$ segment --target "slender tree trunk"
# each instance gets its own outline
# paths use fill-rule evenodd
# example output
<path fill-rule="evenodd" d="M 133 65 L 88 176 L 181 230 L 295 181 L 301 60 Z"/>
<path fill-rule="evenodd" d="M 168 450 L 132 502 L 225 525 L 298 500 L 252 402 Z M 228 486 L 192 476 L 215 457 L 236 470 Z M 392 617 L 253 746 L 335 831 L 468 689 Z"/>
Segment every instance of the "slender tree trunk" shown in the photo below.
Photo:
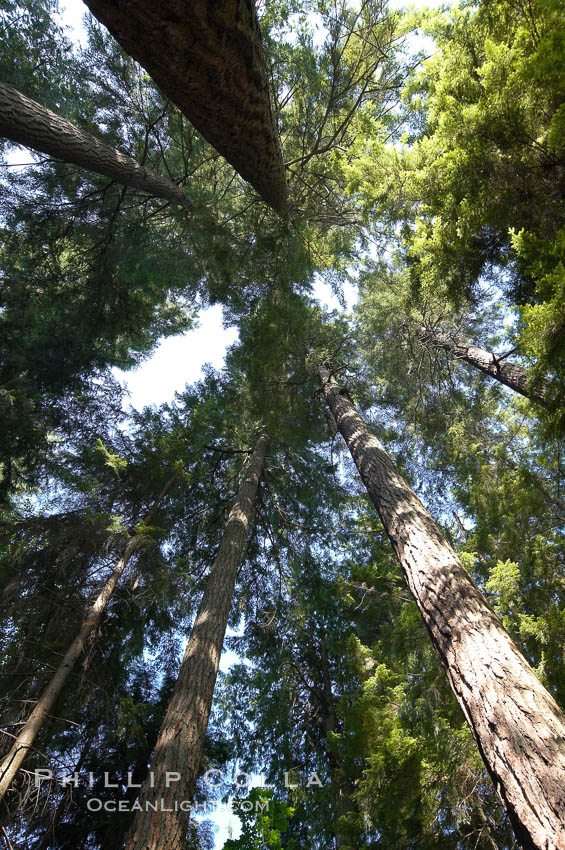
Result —
<path fill-rule="evenodd" d="M 81 129 L 4 83 L 0 81 L 0 134 L 17 143 L 105 176 L 119 183 L 168 200 L 189 208 L 189 202 L 182 190 L 171 181 L 143 167 L 132 158 L 101 142 L 89 133 Z"/>
<path fill-rule="evenodd" d="M 122 556 L 94 602 L 89 608 L 79 631 L 69 647 L 46 688 L 42 693 L 28 719 L 15 740 L 9 752 L 0 764 L 0 801 L 5 796 L 20 766 L 61 693 L 66 682 L 82 652 L 89 636 L 99 624 L 116 586 L 139 542 L 139 536 L 133 536 L 128 539 Z M 144 520 L 146 525 L 166 493 L 177 476 L 176 472 L 165 486 Z"/>
<path fill-rule="evenodd" d="M 334 801 L 334 818 L 336 826 L 340 819 L 355 811 L 356 807 L 351 798 L 347 778 L 343 771 L 341 761 L 334 744 L 330 743 L 329 734 L 338 732 L 338 720 L 332 686 L 330 666 L 325 637 L 321 638 L 320 648 L 321 666 L 323 685 L 323 697 L 322 728 L 324 733 L 326 750 L 330 766 L 335 794 Z M 335 832 L 335 848 L 341 848 L 348 843 L 338 832 L 336 827 Z"/>
<path fill-rule="evenodd" d="M 89 636 L 99 623 L 114 589 L 138 543 L 138 537 L 128 539 L 124 553 L 93 604 L 89 609 L 78 633 L 68 649 L 49 683 L 41 695 L 28 719 L 22 728 L 9 752 L 0 765 L 0 800 L 4 797 L 10 786 L 13 779 L 60 694 L 82 651 Z"/>
<path fill-rule="evenodd" d="M 245 469 L 235 502 L 229 516 L 185 652 L 179 673 L 160 732 L 140 800 L 140 806 L 126 841 L 125 850 L 181 850 L 185 842 L 185 835 L 190 813 L 187 809 L 193 796 L 198 776 L 220 658 L 230 611 L 235 583 L 252 516 L 269 438 L 262 434 Z"/>
<path fill-rule="evenodd" d="M 423 342 L 429 343 L 448 352 L 452 357 L 462 360 L 520 394 L 545 406 L 549 405 L 548 396 L 548 386 L 546 382 L 534 382 L 521 367 L 503 358 L 499 359 L 493 353 L 470 344 L 458 338 L 437 330 L 420 327 L 417 334 Z"/>
<path fill-rule="evenodd" d="M 159 0 L 84 0 L 92 13 L 105 25 L 125 50 L 147 70 L 162 90 L 178 107 L 204 137 L 276 211 L 285 212 L 287 204 L 287 186 L 279 136 L 270 101 L 263 46 L 254 0 Z"/>
<path fill-rule="evenodd" d="M 319 377 L 323 392 L 401 564 L 408 584 L 418 606 L 457 699 L 469 724 L 486 766 L 505 806 L 517 839 L 526 850 L 563 850 L 565 843 L 565 717 L 525 660 L 411 488 L 396 470 L 389 456 L 326 368 L 319 367 Z"/>

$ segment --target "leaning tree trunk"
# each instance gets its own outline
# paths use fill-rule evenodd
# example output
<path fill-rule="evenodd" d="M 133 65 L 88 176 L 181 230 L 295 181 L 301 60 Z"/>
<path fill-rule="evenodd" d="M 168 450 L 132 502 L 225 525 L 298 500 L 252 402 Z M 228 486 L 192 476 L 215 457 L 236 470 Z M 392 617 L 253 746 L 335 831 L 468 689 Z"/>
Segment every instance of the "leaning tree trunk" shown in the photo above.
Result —
<path fill-rule="evenodd" d="M 186 809 L 190 805 L 197 781 L 219 664 L 236 578 L 248 532 L 269 439 L 263 434 L 259 439 L 246 468 L 211 570 L 157 742 L 149 770 L 150 781 L 146 781 L 141 795 L 140 804 L 126 842 L 125 850 L 180 850 L 184 847 L 186 830 L 190 814 Z"/>
<path fill-rule="evenodd" d="M 94 602 L 88 610 L 78 633 L 72 642 L 46 688 L 42 693 L 29 717 L 16 738 L 9 752 L 0 764 L 0 801 L 5 796 L 20 766 L 61 693 L 66 682 L 81 654 L 90 635 L 98 625 L 118 582 L 140 541 L 139 536 L 133 536 L 128 539 L 122 556 Z M 152 517 L 156 508 L 179 473 L 175 473 L 165 486 L 143 522 L 147 525 Z"/>
<path fill-rule="evenodd" d="M 130 538 L 123 555 L 95 601 L 89 609 L 78 633 L 65 654 L 49 683 L 41 695 L 28 719 L 15 740 L 9 752 L 0 765 L 0 801 L 9 789 L 12 781 L 46 719 L 57 700 L 84 647 L 89 636 L 98 624 L 119 579 L 124 571 L 137 543 L 137 538 Z"/>
<path fill-rule="evenodd" d="M 563 850 L 565 843 L 565 717 L 519 651 L 418 498 L 395 468 L 389 456 L 326 368 L 319 367 L 319 377 L 323 392 L 401 564 L 407 581 L 447 674 L 451 686 L 469 724 L 486 766 L 505 806 L 517 839 L 526 850 Z"/>
<path fill-rule="evenodd" d="M 521 367 L 508 361 L 504 358 L 498 358 L 491 352 L 467 343 L 459 338 L 440 331 L 421 327 L 418 331 L 418 335 L 422 342 L 429 343 L 448 352 L 452 357 L 463 360 L 474 367 L 524 396 L 543 405 L 548 405 L 548 386 L 545 381 L 537 382 L 532 380 Z"/>
<path fill-rule="evenodd" d="M 147 70 L 161 89 L 179 108 L 203 136 L 259 193 L 276 211 L 284 213 L 287 206 L 287 186 L 279 136 L 270 101 L 262 40 L 254 0 L 158 0 L 84 0 L 92 13 L 105 25 L 125 50 Z"/>
<path fill-rule="evenodd" d="M 0 134 L 14 142 L 64 161 L 103 175 L 119 183 L 176 203 L 189 209 L 189 201 L 181 189 L 171 181 L 141 166 L 137 161 L 114 148 L 101 142 L 91 134 L 83 130 L 4 83 L 0 81 Z"/>

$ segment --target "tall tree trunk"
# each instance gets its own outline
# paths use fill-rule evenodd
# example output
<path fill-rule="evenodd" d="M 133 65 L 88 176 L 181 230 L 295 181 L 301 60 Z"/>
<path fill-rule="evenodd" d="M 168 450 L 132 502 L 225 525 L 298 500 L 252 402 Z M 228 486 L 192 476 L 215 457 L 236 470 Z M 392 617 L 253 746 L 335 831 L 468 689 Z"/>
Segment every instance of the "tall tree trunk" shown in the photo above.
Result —
<path fill-rule="evenodd" d="M 549 405 L 548 396 L 548 386 L 546 382 L 534 382 L 521 367 L 508 361 L 504 358 L 498 358 L 491 352 L 467 343 L 459 338 L 437 330 L 420 327 L 418 331 L 418 335 L 422 342 L 429 343 L 448 352 L 454 358 L 463 360 L 484 373 L 494 378 L 506 386 L 526 397 L 545 406 Z"/>
<path fill-rule="evenodd" d="M 563 850 L 565 843 L 565 717 L 519 651 L 416 495 L 397 471 L 388 455 L 326 368 L 319 367 L 319 377 L 323 392 L 401 564 L 407 581 L 447 674 L 451 686 L 469 724 L 486 766 L 505 806 L 517 839 L 526 850 Z"/>
<path fill-rule="evenodd" d="M 99 623 L 114 589 L 138 543 L 138 538 L 134 537 L 128 540 L 124 553 L 93 604 L 89 609 L 78 633 L 68 649 L 50 681 L 38 700 L 34 708 L 7 755 L 0 765 L 0 800 L 4 797 L 10 786 L 13 779 L 60 694 L 82 651 L 89 636 Z"/>
<path fill-rule="evenodd" d="M 347 778 L 343 771 L 341 761 L 334 743 L 330 741 L 330 734 L 337 734 L 339 725 L 332 686 L 331 674 L 326 642 L 323 635 L 320 645 L 321 671 L 323 680 L 321 726 L 324 734 L 326 750 L 331 771 L 335 795 L 334 799 L 335 845 L 339 849 L 349 843 L 338 833 L 337 826 L 340 818 L 356 811 L 356 806 L 351 798 L 350 790 Z"/>
<path fill-rule="evenodd" d="M 99 624 L 116 586 L 140 540 L 137 535 L 128 538 L 123 554 L 95 600 L 88 610 L 78 633 L 72 642 L 46 688 L 42 693 L 28 719 L 15 740 L 9 752 L 0 764 L 0 801 L 5 796 L 20 766 L 61 693 L 66 682 L 81 654 L 90 635 Z M 148 524 L 158 505 L 178 475 L 176 471 L 172 478 L 168 481 L 145 518 L 143 523 Z"/>
<path fill-rule="evenodd" d="M 141 166 L 136 160 L 101 142 L 89 133 L 81 129 L 4 83 L 0 81 L 0 134 L 17 143 L 105 176 L 119 183 L 168 200 L 189 208 L 189 202 L 182 190 L 171 181 Z"/>
<path fill-rule="evenodd" d="M 175 803 L 184 805 L 192 800 L 199 771 L 221 653 L 231 606 L 234 587 L 248 533 L 269 439 L 264 433 L 259 439 L 243 474 L 240 486 L 226 525 L 185 652 L 179 673 L 160 732 L 149 770 L 150 781 L 146 780 L 141 797 L 140 806 L 126 841 L 125 850 L 179 850 L 183 847 L 190 811 L 175 810 Z"/>
<path fill-rule="evenodd" d="M 162 90 L 218 152 L 228 160 L 244 179 L 250 182 L 268 204 L 281 213 L 287 208 L 287 186 L 279 136 L 270 101 L 262 40 L 254 0 L 159 0 L 84 0 L 92 13 L 105 25 L 126 51 L 148 71 Z"/>

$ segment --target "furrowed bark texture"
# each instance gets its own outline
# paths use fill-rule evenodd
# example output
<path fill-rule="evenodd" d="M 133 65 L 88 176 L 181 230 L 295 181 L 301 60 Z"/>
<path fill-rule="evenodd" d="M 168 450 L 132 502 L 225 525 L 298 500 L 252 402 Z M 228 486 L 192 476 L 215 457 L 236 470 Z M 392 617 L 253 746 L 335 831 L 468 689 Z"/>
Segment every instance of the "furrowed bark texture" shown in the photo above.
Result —
<path fill-rule="evenodd" d="M 178 107 L 204 137 L 259 193 L 276 211 L 284 213 L 287 206 L 287 186 L 279 136 L 270 102 L 262 41 L 254 0 L 138 0 L 84 0 L 92 13 L 104 24 L 125 50 L 147 70 L 161 89 Z"/>
<path fill-rule="evenodd" d="M 49 715 L 63 689 L 66 682 L 83 650 L 89 636 L 97 626 L 119 579 L 124 571 L 130 558 L 138 543 L 138 537 L 131 537 L 128 541 L 123 555 L 93 604 L 89 609 L 78 633 L 68 649 L 50 681 L 38 700 L 34 708 L 7 755 L 0 765 L 0 801 L 4 797 L 43 724 Z"/>
<path fill-rule="evenodd" d="M 189 209 L 189 201 L 180 188 L 171 181 L 143 167 L 132 158 L 101 142 L 89 133 L 78 128 L 70 122 L 0 81 L 0 134 L 12 141 L 64 161 L 103 175 L 121 184 L 135 188 L 148 194 L 174 202 Z"/>
<path fill-rule="evenodd" d="M 245 469 L 235 502 L 229 516 L 184 655 L 179 673 L 158 738 L 140 800 L 140 804 L 126 842 L 125 850 L 183 850 L 190 810 L 175 810 L 175 804 L 190 804 L 197 781 L 221 653 L 231 606 L 234 587 L 252 517 L 268 443 L 268 437 L 262 434 Z"/>
<path fill-rule="evenodd" d="M 565 850 L 565 717 L 551 696 L 539 681 L 413 491 L 396 470 L 389 456 L 327 370 L 319 367 L 319 377 L 323 392 L 401 564 L 407 581 L 447 674 L 451 686 L 469 724 L 486 766 L 505 806 L 517 838 L 525 850 Z"/>
<path fill-rule="evenodd" d="M 455 358 L 463 360 L 474 367 L 524 396 L 543 405 L 548 405 L 547 390 L 547 384 L 543 382 L 533 384 L 526 372 L 520 366 L 511 363 L 505 359 L 497 359 L 493 353 L 470 344 L 458 338 L 442 332 L 421 327 L 418 332 L 420 339 L 446 351 Z"/>

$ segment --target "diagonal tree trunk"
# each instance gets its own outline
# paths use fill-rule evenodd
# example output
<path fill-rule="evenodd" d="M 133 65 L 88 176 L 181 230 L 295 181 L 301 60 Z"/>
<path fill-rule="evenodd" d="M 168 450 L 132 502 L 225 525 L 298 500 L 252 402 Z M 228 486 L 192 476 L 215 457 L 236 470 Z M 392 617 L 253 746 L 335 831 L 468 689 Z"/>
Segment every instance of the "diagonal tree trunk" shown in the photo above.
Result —
<path fill-rule="evenodd" d="M 287 186 L 279 136 L 270 102 L 263 46 L 254 0 L 131 0 L 84 0 L 90 10 L 109 30 L 125 50 L 147 70 L 161 89 L 178 107 L 204 137 L 259 193 L 266 202 L 283 214 L 287 206 Z"/>
<path fill-rule="evenodd" d="M 0 81 L 0 134 L 14 142 L 64 161 L 103 175 L 119 183 L 190 208 L 188 199 L 181 189 L 171 181 L 141 166 L 136 160 L 105 144 L 89 133 L 83 130 L 4 83 Z"/>
<path fill-rule="evenodd" d="M 123 555 L 93 604 L 89 609 L 78 633 L 68 649 L 50 681 L 38 700 L 26 723 L 22 728 L 9 752 L 0 765 L 0 801 L 5 796 L 21 764 L 25 758 L 36 737 L 56 702 L 85 645 L 88 638 L 99 622 L 118 581 L 125 569 L 137 545 L 138 538 L 129 538 Z"/>
<path fill-rule="evenodd" d="M 79 658 L 90 635 L 98 625 L 119 580 L 126 568 L 130 559 L 140 542 L 139 536 L 130 536 L 127 541 L 123 554 L 95 600 L 88 610 L 78 633 L 67 650 L 49 683 L 42 693 L 28 719 L 15 740 L 9 752 L 0 764 L 0 801 L 5 796 L 19 768 L 61 693 L 66 682 Z M 179 473 L 175 473 L 165 486 L 144 520 L 147 526 L 157 507 Z"/>
<path fill-rule="evenodd" d="M 183 850 L 190 812 L 185 810 L 192 799 L 197 781 L 219 664 L 237 573 L 239 569 L 262 473 L 269 438 L 264 433 L 259 439 L 243 474 L 241 483 L 226 525 L 185 652 L 179 673 L 160 732 L 140 800 L 140 806 L 126 841 L 125 850 Z"/>
<path fill-rule="evenodd" d="M 323 392 L 401 564 L 407 581 L 447 674 L 450 684 L 468 722 L 487 768 L 505 806 L 517 839 L 525 850 L 564 850 L 565 841 L 565 717 L 525 660 L 416 495 L 395 468 L 389 456 L 326 368 L 320 366 L 318 372 Z"/>
<path fill-rule="evenodd" d="M 534 382 L 521 367 L 508 361 L 504 358 L 498 358 L 491 352 L 477 347 L 449 334 L 421 326 L 418 330 L 418 336 L 422 342 L 431 344 L 446 351 L 453 357 L 464 361 L 508 387 L 524 396 L 545 406 L 549 405 L 548 396 L 548 385 L 544 380 L 540 383 Z"/>

